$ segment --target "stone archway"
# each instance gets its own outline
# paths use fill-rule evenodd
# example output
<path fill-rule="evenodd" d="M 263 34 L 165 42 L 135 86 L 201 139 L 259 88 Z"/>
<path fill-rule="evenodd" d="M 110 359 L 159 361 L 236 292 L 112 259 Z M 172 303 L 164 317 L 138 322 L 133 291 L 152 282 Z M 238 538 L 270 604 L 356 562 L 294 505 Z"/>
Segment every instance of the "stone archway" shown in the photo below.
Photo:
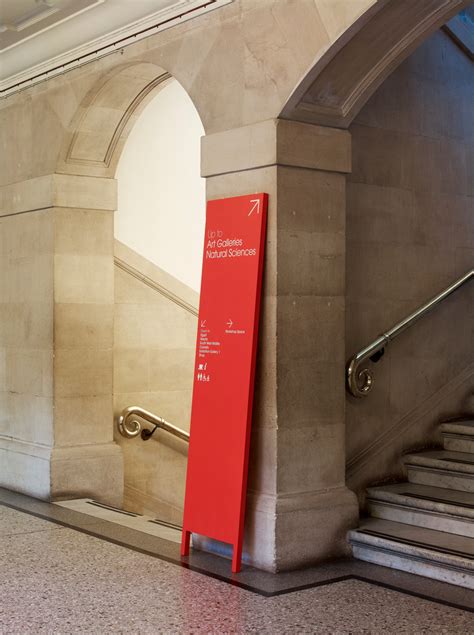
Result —
<path fill-rule="evenodd" d="M 128 135 L 141 112 L 162 87 L 171 79 L 171 75 L 151 62 L 136 62 L 117 66 L 97 82 L 84 98 L 70 124 L 60 155 L 57 168 L 58 173 L 100 177 L 114 178 L 120 155 Z"/>
<path fill-rule="evenodd" d="M 215 198 L 266 190 L 270 195 L 268 247 L 253 457 L 247 553 L 251 562 L 269 570 L 292 568 L 345 552 L 344 532 L 358 518 L 355 497 L 345 489 L 343 355 L 345 173 L 350 170 L 350 136 L 343 128 L 368 95 L 409 49 L 399 45 L 417 41 L 468 3 L 460 0 L 380 0 L 334 44 L 334 38 L 300 27 L 320 23 L 315 3 L 280 2 L 277 18 L 271 1 L 241 8 L 237 2 L 209 15 L 196 29 L 187 26 L 177 34 L 171 30 L 124 50 L 122 60 L 130 60 L 102 76 L 88 93 L 69 124 L 57 164 L 57 146 L 63 138 L 63 127 L 54 119 L 54 134 L 46 160 L 38 166 L 29 161 L 7 172 L 12 175 L 4 194 L 9 213 L 41 210 L 50 241 L 47 246 L 48 321 L 48 347 L 54 351 L 54 414 L 47 413 L 33 462 L 14 448 L 11 471 L 30 475 L 20 489 L 44 497 L 101 496 L 109 502 L 120 504 L 121 456 L 112 439 L 111 343 L 113 304 L 113 211 L 116 207 L 114 172 L 120 149 L 139 110 L 159 87 L 159 78 L 166 75 L 161 63 L 180 79 L 199 105 L 205 127 L 215 133 L 203 138 L 203 173 L 208 179 L 208 197 Z M 371 25 L 380 24 L 390 33 L 390 11 L 403 6 L 407 14 L 391 43 L 391 56 L 370 42 Z M 64 108 L 67 81 L 51 79 L 51 94 L 57 88 L 62 110 L 69 113 L 75 105 L 74 89 L 81 93 L 81 71 L 77 71 L 68 108 Z M 344 70 L 354 57 L 346 51 L 363 49 L 364 33 L 370 58 L 355 78 Z M 288 346 L 291 337 L 317 316 L 319 325 L 309 346 Z M 95 64 L 91 77 L 116 64 L 117 56 Z M 33 92 L 35 118 L 43 115 L 40 89 Z M 51 116 L 38 139 L 46 147 L 52 124 Z M 329 49 L 321 63 L 311 65 L 308 60 L 316 58 L 327 45 Z M 308 252 L 310 234 L 319 236 Z M 302 102 L 309 104 L 310 115 L 303 114 Z M 419 22 L 427 26 L 413 38 Z"/>
<path fill-rule="evenodd" d="M 388 76 L 428 37 L 461 10 L 471 4 L 470 0 L 422 0 L 415 2 L 408 0 L 380 0 L 363 15 L 331 48 L 307 74 L 294 91 L 280 114 L 281 118 L 327 126 L 347 128 L 370 97 Z"/>
<path fill-rule="evenodd" d="M 270 192 L 269 228 L 260 373 L 258 377 L 251 486 L 251 511 L 254 525 L 248 529 L 248 548 L 251 560 L 264 568 L 287 569 L 345 552 L 344 530 L 357 522 L 358 508 L 354 497 L 345 485 L 345 323 L 345 256 L 346 174 L 351 171 L 350 135 L 345 129 L 383 80 L 428 36 L 468 3 L 455 0 L 429 0 L 417 3 L 387 0 L 378 3 L 349 31 L 303 79 L 281 112 L 279 118 L 208 136 L 203 143 L 203 168 L 210 197 L 261 191 Z"/>
<path fill-rule="evenodd" d="M 120 506 L 123 492 L 123 468 L 122 451 L 113 439 L 114 295 L 114 212 L 117 207 L 117 183 L 114 178 L 119 158 L 129 133 L 144 107 L 172 77 L 163 69 L 149 62 L 135 62 L 118 66 L 98 80 L 83 99 L 69 125 L 60 154 L 56 172 L 51 177 L 51 199 L 48 213 L 54 237 L 53 254 L 54 303 L 52 307 L 54 328 L 53 403 L 52 440 L 49 499 L 90 497 Z"/>

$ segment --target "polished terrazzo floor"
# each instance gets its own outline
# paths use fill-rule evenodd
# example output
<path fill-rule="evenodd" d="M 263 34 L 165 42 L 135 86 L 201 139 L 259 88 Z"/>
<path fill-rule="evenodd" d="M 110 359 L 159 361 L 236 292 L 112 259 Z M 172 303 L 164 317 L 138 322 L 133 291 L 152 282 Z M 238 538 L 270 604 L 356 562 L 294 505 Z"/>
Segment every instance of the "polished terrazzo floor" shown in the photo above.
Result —
<path fill-rule="evenodd" d="M 273 597 L 265 597 L 184 568 L 25 513 L 0 505 L 0 634 L 27 633 L 342 633 L 474 633 L 474 614 L 359 580 L 348 580 Z"/>

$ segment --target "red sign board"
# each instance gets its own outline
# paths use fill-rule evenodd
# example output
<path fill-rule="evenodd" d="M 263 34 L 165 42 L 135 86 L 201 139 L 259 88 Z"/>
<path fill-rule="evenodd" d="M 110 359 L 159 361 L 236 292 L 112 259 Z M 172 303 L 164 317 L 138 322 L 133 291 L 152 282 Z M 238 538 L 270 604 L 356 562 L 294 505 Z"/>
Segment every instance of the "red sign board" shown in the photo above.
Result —
<path fill-rule="evenodd" d="M 268 195 L 256 194 L 207 202 L 207 211 L 194 380 L 181 555 L 188 555 L 190 538 L 192 532 L 233 545 L 232 572 L 239 572 L 241 559 L 255 368 Z"/>

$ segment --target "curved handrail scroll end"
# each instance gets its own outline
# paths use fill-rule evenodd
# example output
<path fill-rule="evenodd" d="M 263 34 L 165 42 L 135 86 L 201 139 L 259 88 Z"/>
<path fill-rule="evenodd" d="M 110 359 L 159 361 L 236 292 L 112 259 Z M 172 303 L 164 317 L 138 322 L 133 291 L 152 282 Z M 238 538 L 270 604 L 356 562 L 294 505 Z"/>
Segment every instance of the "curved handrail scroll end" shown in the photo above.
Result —
<path fill-rule="evenodd" d="M 160 417 L 138 406 L 130 406 L 123 410 L 117 420 L 117 426 L 121 435 L 127 438 L 134 438 L 140 435 L 143 440 L 149 439 L 157 428 L 162 429 L 176 437 L 184 441 L 189 442 L 190 436 L 188 432 L 180 428 Z M 138 417 L 154 425 L 154 429 L 150 431 L 142 428 L 141 422 L 137 419 L 131 417 Z"/>
<path fill-rule="evenodd" d="M 387 345 L 400 334 L 465 284 L 474 279 L 474 270 L 473 268 L 445 289 L 416 310 L 411 314 L 357 353 L 349 360 L 346 373 L 346 382 L 348 391 L 355 397 L 360 398 L 366 396 L 371 391 L 374 381 L 372 372 L 368 368 L 364 367 L 360 370 L 360 366 L 370 361 L 375 362 L 379 361 L 382 356 Z"/>

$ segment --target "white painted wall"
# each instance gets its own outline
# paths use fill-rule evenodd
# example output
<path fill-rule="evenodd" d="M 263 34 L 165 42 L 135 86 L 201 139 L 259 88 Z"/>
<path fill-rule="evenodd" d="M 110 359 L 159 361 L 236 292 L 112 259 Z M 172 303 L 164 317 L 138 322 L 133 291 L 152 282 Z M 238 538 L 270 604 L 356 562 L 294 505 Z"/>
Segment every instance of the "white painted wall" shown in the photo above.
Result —
<path fill-rule="evenodd" d="M 205 180 L 200 177 L 200 137 L 205 133 L 198 114 L 186 92 L 177 81 L 170 81 L 145 108 L 130 134 L 120 160 L 116 177 L 118 181 L 118 209 L 115 215 L 115 237 L 167 272 L 197 291 L 200 287 L 205 217 Z"/>

